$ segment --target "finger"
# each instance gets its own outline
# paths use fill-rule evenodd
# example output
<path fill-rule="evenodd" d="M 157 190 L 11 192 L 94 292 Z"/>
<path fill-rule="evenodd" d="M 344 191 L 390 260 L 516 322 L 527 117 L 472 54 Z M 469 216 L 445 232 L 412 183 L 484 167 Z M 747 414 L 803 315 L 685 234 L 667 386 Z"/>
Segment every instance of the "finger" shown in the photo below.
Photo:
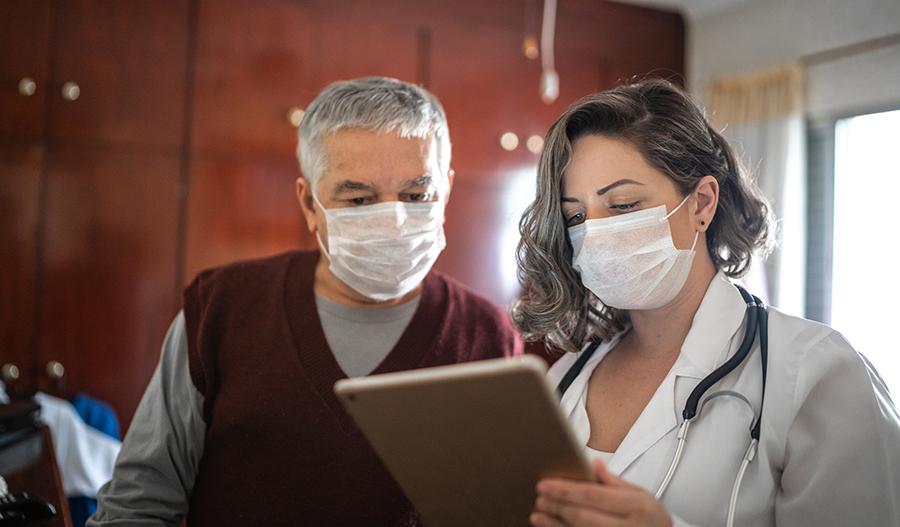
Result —
<path fill-rule="evenodd" d="M 536 527 L 566 527 L 565 524 L 549 515 L 539 512 L 535 512 L 530 515 L 529 520 L 532 525 Z"/>
<path fill-rule="evenodd" d="M 564 525 L 583 527 L 610 527 L 624 525 L 624 518 L 605 513 L 597 510 L 563 501 L 545 497 L 539 497 L 535 504 L 535 513 L 548 516 Z"/>
<path fill-rule="evenodd" d="M 640 508 L 642 492 L 627 487 L 602 485 L 598 483 L 556 479 L 546 479 L 540 481 L 537 487 L 538 496 L 563 501 L 573 505 L 586 507 L 607 513 L 622 516 L 627 516 Z"/>
<path fill-rule="evenodd" d="M 602 460 L 598 459 L 593 461 L 593 467 L 596 479 L 596 482 L 607 485 L 620 485 L 624 483 L 624 480 L 613 474 Z"/>

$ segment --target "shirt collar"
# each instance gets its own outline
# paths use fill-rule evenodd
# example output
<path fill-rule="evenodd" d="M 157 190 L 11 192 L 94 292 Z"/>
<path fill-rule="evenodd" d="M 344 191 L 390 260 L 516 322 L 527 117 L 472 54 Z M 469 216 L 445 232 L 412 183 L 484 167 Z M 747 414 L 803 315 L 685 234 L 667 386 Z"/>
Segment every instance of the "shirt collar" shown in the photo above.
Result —
<path fill-rule="evenodd" d="M 727 359 L 731 347 L 731 342 L 742 323 L 746 312 L 746 304 L 737 288 L 723 272 L 719 271 L 713 278 L 695 315 L 682 347 L 681 354 L 675 365 L 675 373 L 679 375 L 700 378 L 706 376 Z"/>

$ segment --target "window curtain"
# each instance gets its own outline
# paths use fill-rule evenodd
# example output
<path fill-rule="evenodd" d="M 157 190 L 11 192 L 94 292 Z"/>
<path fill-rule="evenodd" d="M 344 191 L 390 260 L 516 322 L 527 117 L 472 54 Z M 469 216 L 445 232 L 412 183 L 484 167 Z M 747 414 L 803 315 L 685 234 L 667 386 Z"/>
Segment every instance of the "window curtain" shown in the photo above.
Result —
<path fill-rule="evenodd" d="M 793 65 L 772 70 L 717 80 L 709 85 L 706 94 L 711 121 L 728 139 L 769 200 L 777 220 L 776 247 L 765 261 L 758 254 L 750 274 L 745 280 L 749 287 L 765 295 L 769 303 L 789 313 L 801 316 L 805 314 L 806 190 L 804 112 L 804 73 L 802 67 Z"/>

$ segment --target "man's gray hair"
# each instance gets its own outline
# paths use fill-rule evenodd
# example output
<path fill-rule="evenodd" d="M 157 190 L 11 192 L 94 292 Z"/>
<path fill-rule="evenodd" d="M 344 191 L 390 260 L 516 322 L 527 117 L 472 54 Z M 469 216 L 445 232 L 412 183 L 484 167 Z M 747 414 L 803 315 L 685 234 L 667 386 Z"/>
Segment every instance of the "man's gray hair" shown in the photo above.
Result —
<path fill-rule="evenodd" d="M 446 177 L 450 166 L 451 147 L 447 122 L 443 108 L 435 96 L 421 87 L 395 79 L 383 77 L 368 77 L 358 79 L 335 82 L 326 87 L 309 106 L 302 119 L 298 135 L 297 154 L 303 174 L 316 193 L 316 183 L 327 166 L 323 148 L 323 137 L 343 129 L 358 128 L 383 133 L 395 133 L 404 138 L 433 139 L 436 150 L 436 156 L 441 176 Z"/>

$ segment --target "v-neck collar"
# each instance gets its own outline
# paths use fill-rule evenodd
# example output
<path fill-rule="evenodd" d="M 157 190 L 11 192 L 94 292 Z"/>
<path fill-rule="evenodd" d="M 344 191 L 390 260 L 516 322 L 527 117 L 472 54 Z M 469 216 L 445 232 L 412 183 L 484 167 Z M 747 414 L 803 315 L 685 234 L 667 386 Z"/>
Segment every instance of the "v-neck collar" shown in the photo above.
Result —
<path fill-rule="evenodd" d="M 289 266 L 284 291 L 284 310 L 293 340 L 292 344 L 296 352 L 305 374 L 325 405 L 333 412 L 341 416 L 347 415 L 332 392 L 334 383 L 347 377 L 346 373 L 342 370 L 328 344 L 316 306 L 314 288 L 315 269 L 319 256 L 318 252 L 298 253 Z M 432 271 L 425 278 L 418 308 L 396 344 L 371 374 L 411 369 L 421 366 L 426 357 L 433 355 L 432 350 L 438 343 L 443 324 L 448 295 L 445 283 Z"/>
<path fill-rule="evenodd" d="M 694 318 L 677 360 L 623 441 L 610 462 L 610 469 L 616 473 L 622 473 L 639 457 L 664 437 L 678 427 L 682 419 L 681 415 L 687 392 L 728 358 L 733 347 L 734 338 L 741 326 L 745 312 L 745 303 L 736 288 L 724 274 L 719 272 L 712 280 Z"/>
<path fill-rule="evenodd" d="M 731 281 L 720 271 L 712 280 L 695 315 L 679 356 L 609 461 L 608 466 L 615 474 L 621 474 L 640 456 L 679 425 L 684 402 L 682 393 L 690 389 L 727 359 L 735 346 L 735 338 L 744 318 L 746 304 Z M 619 341 L 621 334 L 602 345 L 586 365 L 561 402 L 564 412 L 572 419 L 579 439 L 586 445 L 590 434 L 590 427 L 585 406 L 590 376 L 597 365 Z"/>

